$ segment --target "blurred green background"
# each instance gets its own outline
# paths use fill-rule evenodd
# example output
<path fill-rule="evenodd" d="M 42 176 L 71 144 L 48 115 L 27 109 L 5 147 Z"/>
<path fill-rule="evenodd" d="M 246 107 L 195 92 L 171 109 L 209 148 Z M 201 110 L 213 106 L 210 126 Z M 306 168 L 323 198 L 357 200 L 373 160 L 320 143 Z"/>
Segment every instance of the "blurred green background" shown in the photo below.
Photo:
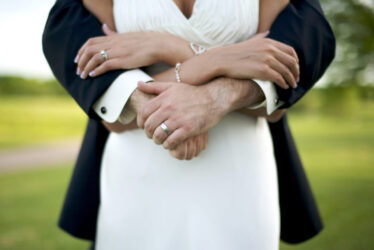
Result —
<path fill-rule="evenodd" d="M 319 84 L 288 112 L 290 124 L 320 208 L 325 225 L 324 231 L 317 237 L 305 243 L 294 246 L 282 244 L 281 249 L 328 250 L 332 249 L 347 250 L 374 250 L 374 84 L 374 14 L 372 1 L 347 0 L 343 1 L 321 1 L 336 34 L 338 42 L 337 56 L 335 61 Z M 36 167 L 28 170 L 0 172 L 0 249 L 7 250 L 38 249 L 87 249 L 88 243 L 71 237 L 58 229 L 56 224 L 74 162 L 68 164 Z M 54 142 L 81 138 L 86 120 L 85 115 L 55 80 L 45 80 L 8 75 L 2 75 L 0 81 L 0 153 L 12 150 L 18 150 Z"/>

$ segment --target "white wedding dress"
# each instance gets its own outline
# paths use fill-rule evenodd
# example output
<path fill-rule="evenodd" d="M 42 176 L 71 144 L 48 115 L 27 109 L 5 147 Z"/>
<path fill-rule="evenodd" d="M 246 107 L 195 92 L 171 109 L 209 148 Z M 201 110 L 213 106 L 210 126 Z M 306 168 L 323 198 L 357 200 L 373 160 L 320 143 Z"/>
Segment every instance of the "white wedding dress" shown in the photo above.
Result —
<path fill-rule="evenodd" d="M 146 137 L 145 132 L 140 129 L 110 134 L 105 147 L 101 171 L 101 201 L 98 220 L 96 243 L 96 249 L 101 250 L 249 250 L 273 250 L 278 249 L 280 225 L 276 168 L 271 137 L 266 120 L 233 112 L 227 115 L 214 127 L 209 131 L 209 143 L 206 149 L 196 158 L 190 161 L 182 161 L 172 158 L 166 150 Z M 119 32 L 143 31 L 156 31 L 169 32 L 209 48 L 242 41 L 255 34 L 258 25 L 259 13 L 259 0 L 196 0 L 192 16 L 187 19 L 172 0 L 114 0 L 114 15 L 116 26 Z M 157 70 L 157 65 L 148 70 Z"/>

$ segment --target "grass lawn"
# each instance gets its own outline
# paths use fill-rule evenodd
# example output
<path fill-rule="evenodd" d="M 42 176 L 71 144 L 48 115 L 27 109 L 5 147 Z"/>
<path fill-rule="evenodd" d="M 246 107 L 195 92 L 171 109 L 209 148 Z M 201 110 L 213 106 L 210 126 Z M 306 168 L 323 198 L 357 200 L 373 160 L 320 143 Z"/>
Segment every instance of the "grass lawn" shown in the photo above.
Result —
<path fill-rule="evenodd" d="M 282 244 L 280 250 L 369 250 L 374 249 L 374 139 L 374 105 L 370 104 L 363 109 L 358 110 L 353 116 L 320 115 L 292 113 L 289 118 L 299 149 L 320 208 L 325 225 L 324 231 L 317 237 L 304 244 L 293 246 Z M 56 223 L 71 171 L 71 166 L 59 166 L 59 167 L 30 170 L 17 173 L 0 174 L 0 250 L 22 250 L 85 249 L 89 246 L 86 242 L 74 239 L 62 232 L 56 227 Z M 67 112 L 62 118 L 58 115 L 50 120 L 56 119 L 64 124 L 63 126 L 51 121 L 33 109 L 41 108 L 42 104 L 30 102 L 29 112 L 35 112 L 40 120 L 46 119 L 46 124 L 52 124 L 61 131 L 46 131 L 40 138 L 47 140 L 51 137 L 59 139 L 64 137 L 64 132 L 72 136 L 79 135 L 82 131 L 84 120 L 81 113 L 72 102 L 65 106 L 58 101 L 54 103 L 48 100 L 41 100 L 45 104 L 50 103 L 52 109 L 59 107 L 59 112 Z M 21 132 L 19 143 L 25 138 L 32 143 L 34 139 L 25 132 Z M 3 148 L 7 145 L 18 146 L 0 137 Z M 0 132 L 2 136 L 3 123 L 6 119 L 2 116 Z M 32 121 L 32 127 L 37 131 L 37 121 Z M 21 125 L 14 125 L 14 128 L 22 129 Z M 4 107 L 0 106 L 0 113 Z M 25 121 L 30 121 L 25 117 Z"/>
<path fill-rule="evenodd" d="M 22 146 L 41 144 L 48 142 L 53 142 L 57 140 L 65 140 L 80 137 L 83 133 L 86 120 L 84 113 L 74 102 L 71 98 L 65 97 L 7 97 L 1 96 L 0 101 L 0 150 Z"/>

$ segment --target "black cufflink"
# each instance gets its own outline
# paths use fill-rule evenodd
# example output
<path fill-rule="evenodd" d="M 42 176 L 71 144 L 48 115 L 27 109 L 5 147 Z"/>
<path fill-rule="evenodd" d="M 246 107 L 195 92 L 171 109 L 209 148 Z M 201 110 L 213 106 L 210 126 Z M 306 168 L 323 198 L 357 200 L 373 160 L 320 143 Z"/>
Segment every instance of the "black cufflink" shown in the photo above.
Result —
<path fill-rule="evenodd" d="M 100 110 L 102 114 L 105 114 L 107 111 L 106 107 L 103 106 L 103 108 L 102 106 Z"/>

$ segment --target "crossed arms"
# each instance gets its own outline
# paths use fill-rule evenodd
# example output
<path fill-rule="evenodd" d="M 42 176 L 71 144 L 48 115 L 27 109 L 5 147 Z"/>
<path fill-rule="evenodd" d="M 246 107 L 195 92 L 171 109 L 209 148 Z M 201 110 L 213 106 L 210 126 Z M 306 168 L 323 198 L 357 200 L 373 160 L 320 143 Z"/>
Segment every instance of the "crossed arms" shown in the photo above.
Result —
<path fill-rule="evenodd" d="M 91 108 L 93 104 L 123 71 L 112 71 L 100 76 L 83 80 L 70 72 L 75 72 L 74 58 L 78 50 L 88 38 L 103 35 L 100 28 L 100 23 L 88 12 L 84 9 L 78 1 L 58 1 L 51 12 L 43 38 L 44 52 L 57 78 L 67 89 L 89 115 L 94 118 L 98 118 Z M 285 90 L 277 87 L 277 91 L 284 104 L 285 109 L 291 105 L 304 94 L 321 75 L 333 57 L 333 49 L 334 41 L 332 33 L 322 15 L 317 1 L 303 1 L 293 5 L 288 5 L 275 21 L 271 30 L 270 37 L 280 40 L 291 45 L 295 48 L 300 59 L 300 82 L 298 88 Z M 248 89 L 244 92 L 242 88 L 240 93 L 246 93 L 244 99 L 249 100 L 247 94 L 253 93 Z M 225 83 L 215 80 L 216 85 Z M 247 82 L 246 86 L 256 86 Z M 241 103 L 244 107 L 250 103 Z M 237 109 L 241 105 L 230 107 Z M 308 52 L 307 48 L 315 48 Z M 231 88 L 236 84 L 230 84 Z M 303 14 L 304 19 L 299 16 Z M 307 39 L 308 44 L 304 44 Z M 197 86 L 187 86 L 191 88 Z M 151 92 L 156 90 L 148 90 Z"/>

